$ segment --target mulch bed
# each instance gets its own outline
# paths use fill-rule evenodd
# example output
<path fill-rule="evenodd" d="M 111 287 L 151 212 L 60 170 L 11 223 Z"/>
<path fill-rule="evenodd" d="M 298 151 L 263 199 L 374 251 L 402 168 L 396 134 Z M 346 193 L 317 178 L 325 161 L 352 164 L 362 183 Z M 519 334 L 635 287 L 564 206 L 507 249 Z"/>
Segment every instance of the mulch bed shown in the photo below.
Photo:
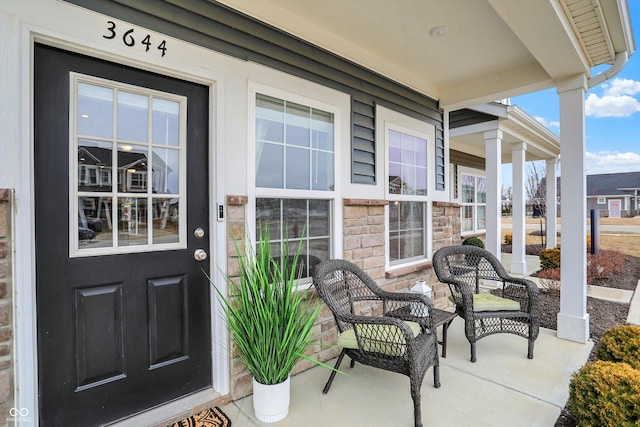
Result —
<path fill-rule="evenodd" d="M 590 321 L 590 335 L 594 343 L 594 347 L 589 357 L 589 361 L 595 361 L 595 349 L 604 332 L 611 327 L 625 323 L 630 305 L 606 301 L 588 297 L 587 302 Z M 634 290 L 640 278 L 640 258 L 628 256 L 620 270 L 608 278 L 595 281 L 593 285 L 629 290 Z M 539 302 L 540 325 L 545 328 L 557 330 L 557 315 L 560 309 L 560 294 L 541 292 Z M 571 412 L 570 404 L 566 404 L 554 427 L 576 427 L 577 423 Z M 540 246 L 538 245 L 528 245 L 526 254 L 537 255 L 536 248 L 528 246 Z M 510 252 L 510 245 L 503 245 L 503 252 Z"/>

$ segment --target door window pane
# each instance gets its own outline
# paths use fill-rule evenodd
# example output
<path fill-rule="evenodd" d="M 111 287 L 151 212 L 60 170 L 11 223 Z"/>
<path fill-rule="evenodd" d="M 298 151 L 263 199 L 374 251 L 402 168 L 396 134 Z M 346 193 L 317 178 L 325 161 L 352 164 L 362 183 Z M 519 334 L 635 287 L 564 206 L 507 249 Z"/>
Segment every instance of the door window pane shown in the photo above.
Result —
<path fill-rule="evenodd" d="M 118 139 L 127 141 L 148 142 L 148 121 L 149 97 L 144 95 L 136 94 L 123 91 L 118 91 L 118 122 L 117 126 L 118 132 Z"/>
<path fill-rule="evenodd" d="M 118 223 L 119 221 L 118 246 L 146 245 L 148 243 L 147 232 L 148 215 L 147 202 L 147 198 L 130 198 L 124 197 L 119 199 L 118 204 Z"/>
<path fill-rule="evenodd" d="M 159 198 L 153 198 L 153 244 L 171 243 L 175 243 L 179 242 L 179 203 L 178 199 Z"/>
<path fill-rule="evenodd" d="M 77 145 L 77 170 L 78 174 L 77 183 L 77 187 L 78 191 L 91 192 L 108 192 L 112 191 L 112 183 L 111 179 L 112 171 L 112 143 L 108 142 L 96 141 L 80 139 Z"/>
<path fill-rule="evenodd" d="M 152 133 L 152 140 L 154 144 L 161 145 L 165 145 L 177 147 L 179 144 L 180 132 L 180 104 L 175 101 L 154 98 L 152 102 L 153 113 L 152 120 L 153 124 Z"/>
<path fill-rule="evenodd" d="M 118 148 L 118 191 L 125 193 L 142 193 L 147 192 L 148 146 L 120 144 Z"/>
<path fill-rule="evenodd" d="M 107 197 L 78 197 L 78 226 L 77 231 L 79 243 L 81 247 L 99 248 L 102 247 L 111 247 L 113 242 L 111 215 L 111 200 Z"/>
<path fill-rule="evenodd" d="M 113 89 L 97 85 L 80 82 L 77 87 L 77 116 L 76 121 L 77 131 L 77 135 L 107 138 L 112 138 L 113 128 Z"/>
<path fill-rule="evenodd" d="M 153 168 L 151 180 L 152 192 L 159 194 L 179 194 L 179 151 L 172 149 L 167 149 L 153 148 Z"/>

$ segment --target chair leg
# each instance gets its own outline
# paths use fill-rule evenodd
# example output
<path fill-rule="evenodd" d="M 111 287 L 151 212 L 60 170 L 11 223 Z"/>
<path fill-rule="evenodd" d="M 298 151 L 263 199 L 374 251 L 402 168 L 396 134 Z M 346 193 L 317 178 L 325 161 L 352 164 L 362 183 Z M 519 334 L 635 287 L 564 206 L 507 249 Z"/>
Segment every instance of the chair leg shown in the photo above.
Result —
<path fill-rule="evenodd" d="M 534 341 L 530 339 L 529 338 L 528 345 L 528 359 L 533 359 L 534 355 L 533 356 Z"/>
<path fill-rule="evenodd" d="M 356 363 L 354 359 L 351 359 L 350 366 L 350 368 L 354 368 L 355 364 Z"/>
<path fill-rule="evenodd" d="M 337 371 L 343 359 L 346 354 L 346 349 L 343 349 L 338 358 L 333 370 L 332 371 L 328 380 L 323 390 L 323 394 L 327 394 L 331 386 Z"/>
<path fill-rule="evenodd" d="M 412 398 L 414 405 L 414 421 L 415 427 L 423 427 L 421 413 L 421 397 L 420 388 L 421 384 L 414 378 L 410 377 L 411 393 Z"/>
<path fill-rule="evenodd" d="M 433 367 L 434 372 L 434 387 L 436 388 L 440 388 L 441 384 L 440 382 L 439 367 L 438 365 L 437 365 Z"/>
<path fill-rule="evenodd" d="M 475 363 L 476 361 L 476 343 L 474 342 L 470 344 L 471 346 L 471 362 Z"/>

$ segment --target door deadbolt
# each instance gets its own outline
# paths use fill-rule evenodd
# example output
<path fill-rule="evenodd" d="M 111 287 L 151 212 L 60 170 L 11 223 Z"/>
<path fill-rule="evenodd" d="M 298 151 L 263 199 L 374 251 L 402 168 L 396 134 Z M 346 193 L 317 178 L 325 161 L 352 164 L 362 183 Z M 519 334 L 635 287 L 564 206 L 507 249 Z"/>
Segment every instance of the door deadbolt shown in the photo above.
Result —
<path fill-rule="evenodd" d="M 205 231 L 201 228 L 196 228 L 194 231 L 194 236 L 199 239 L 203 238 L 205 235 Z"/>

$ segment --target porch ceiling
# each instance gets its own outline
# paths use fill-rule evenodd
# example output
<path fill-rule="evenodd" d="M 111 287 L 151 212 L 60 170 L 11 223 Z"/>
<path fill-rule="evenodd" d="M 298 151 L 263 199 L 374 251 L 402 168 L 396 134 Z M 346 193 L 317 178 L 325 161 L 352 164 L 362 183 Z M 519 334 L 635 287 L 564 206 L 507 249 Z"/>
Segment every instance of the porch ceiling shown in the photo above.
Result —
<path fill-rule="evenodd" d="M 439 100 L 442 108 L 456 109 L 554 86 L 557 80 L 588 72 L 591 66 L 613 62 L 615 53 L 626 50 L 631 54 L 634 49 L 626 0 L 460 0 L 452 1 L 374 0 L 360 1 L 326 0 L 321 2 L 310 0 L 218 0 L 224 4 L 346 58 Z M 443 27 L 446 33 L 439 36 L 429 35 Z"/>

